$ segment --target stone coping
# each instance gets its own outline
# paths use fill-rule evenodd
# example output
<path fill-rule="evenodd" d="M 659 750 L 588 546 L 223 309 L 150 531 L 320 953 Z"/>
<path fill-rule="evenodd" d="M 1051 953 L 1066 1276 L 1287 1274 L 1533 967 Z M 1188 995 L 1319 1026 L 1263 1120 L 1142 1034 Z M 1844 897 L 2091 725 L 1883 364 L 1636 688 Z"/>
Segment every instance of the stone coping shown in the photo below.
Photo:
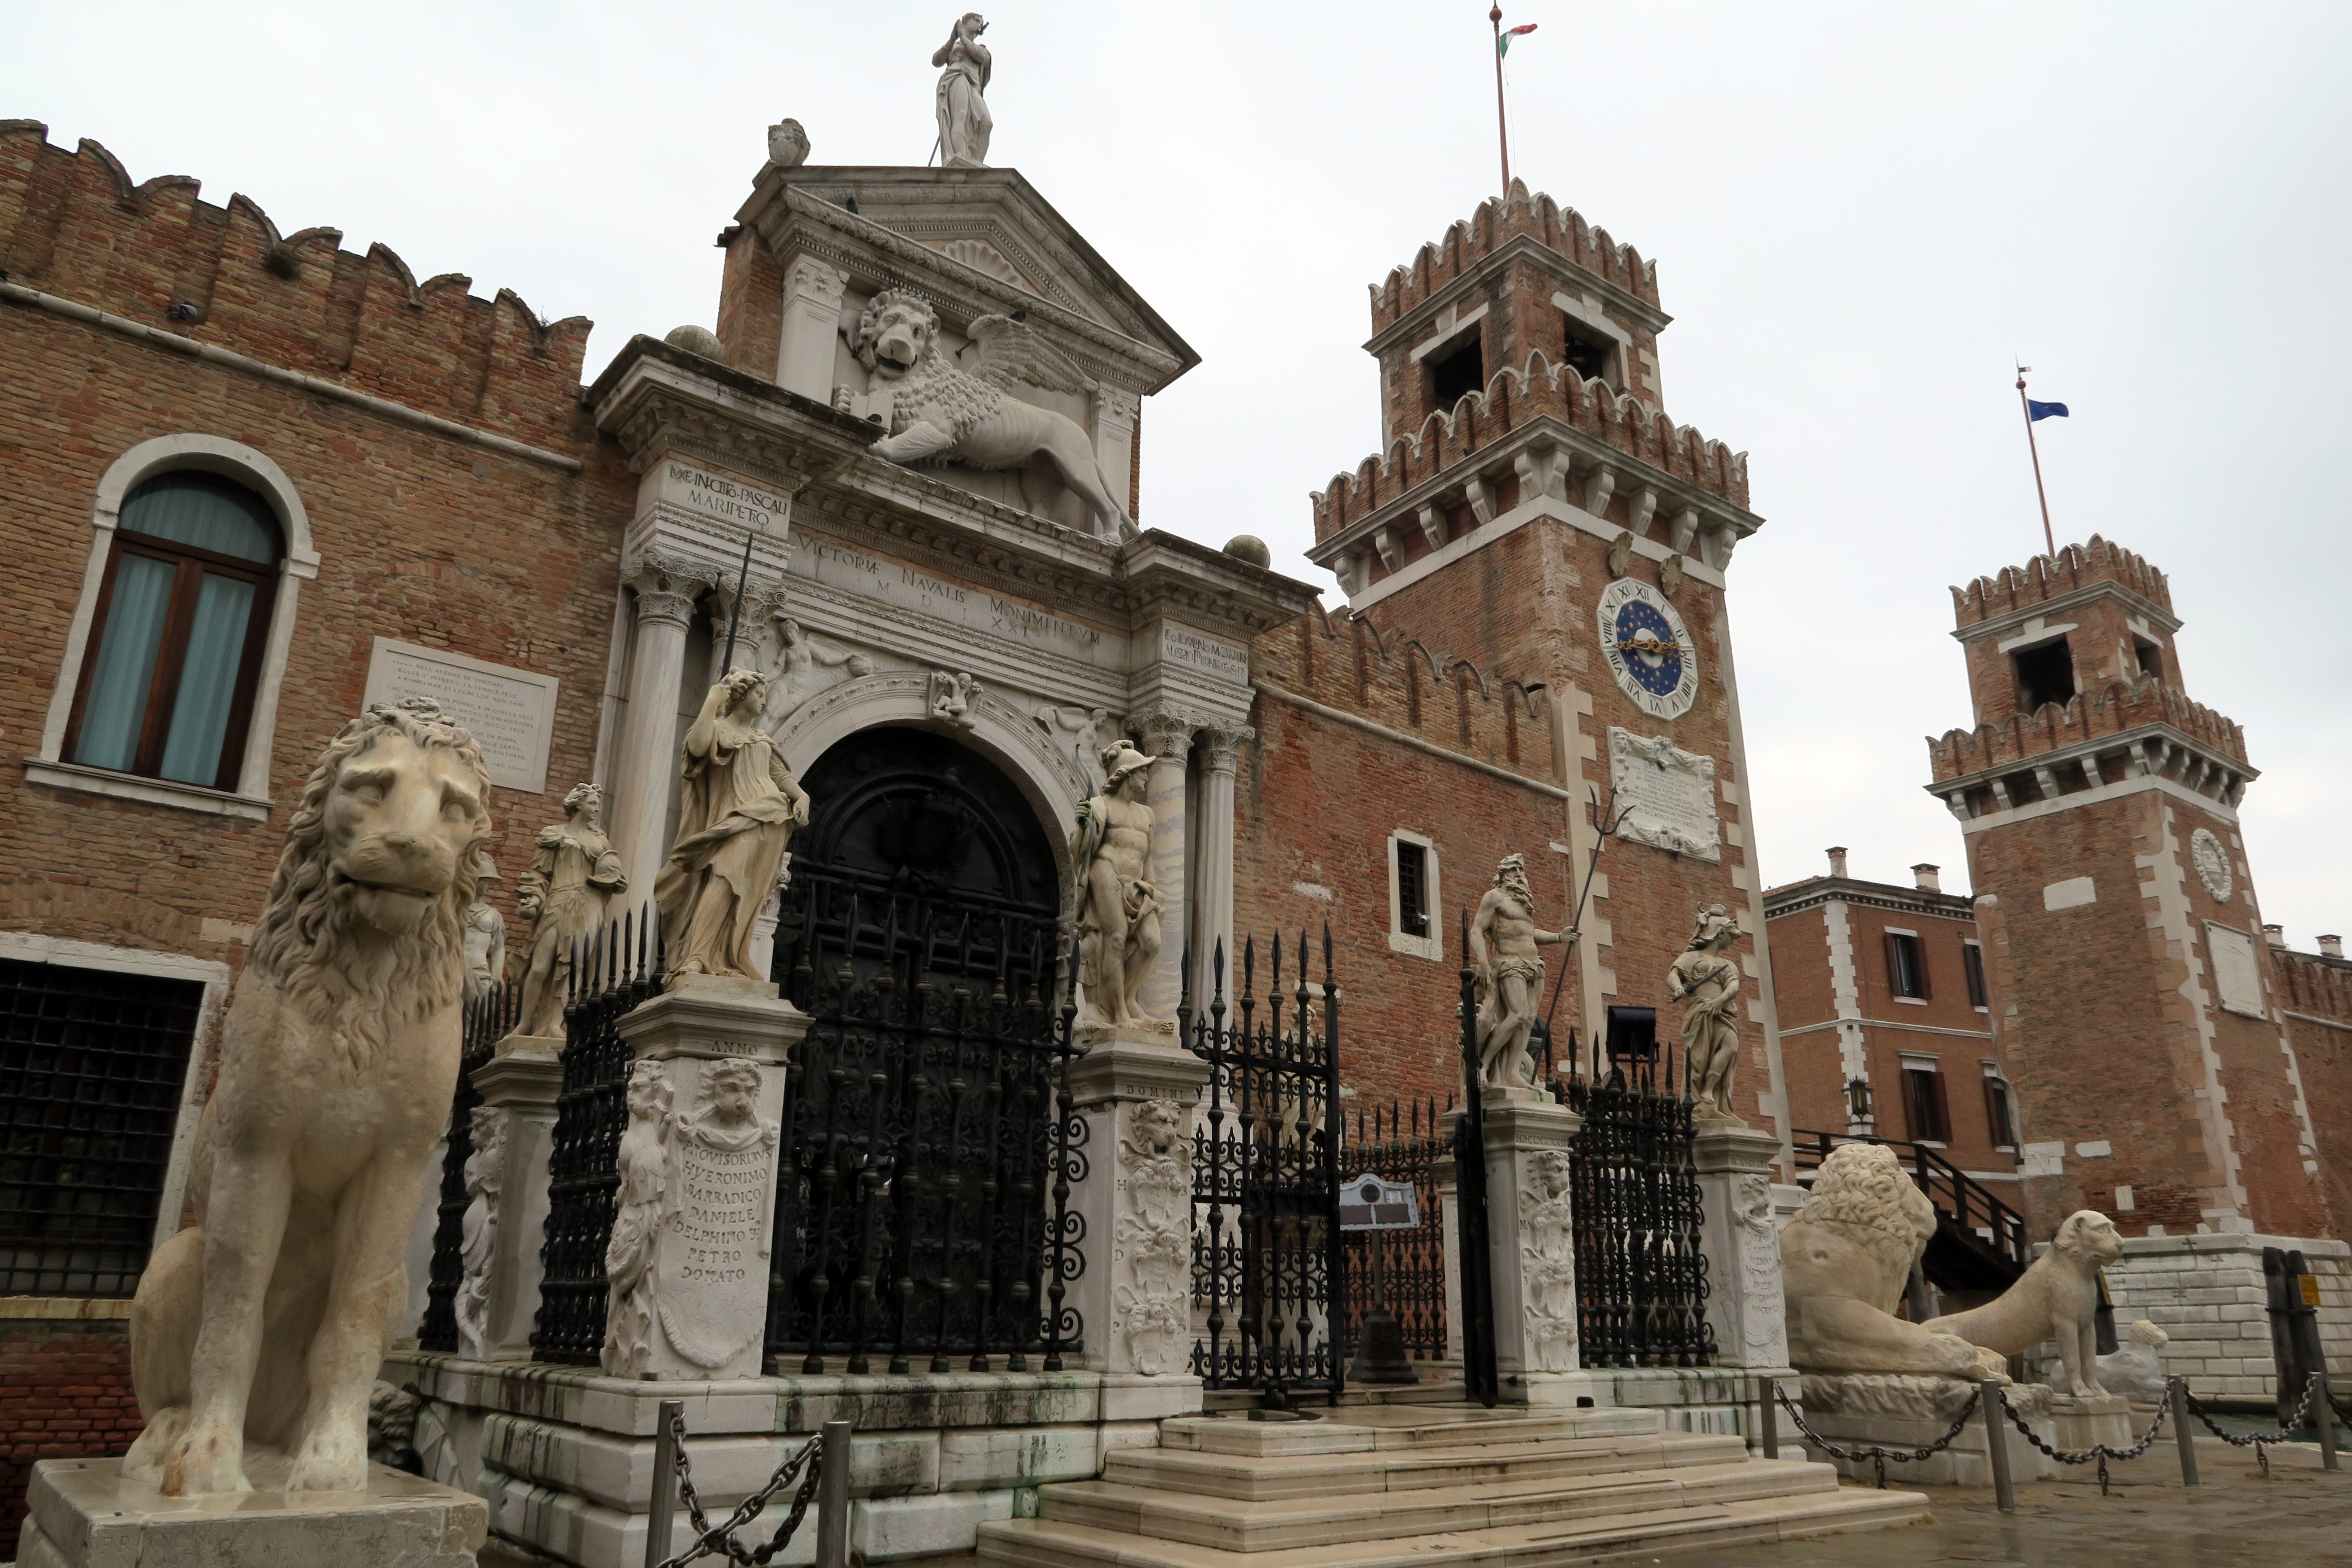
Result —
<path fill-rule="evenodd" d="M 2249 1252 L 2258 1255 L 2266 1247 L 2302 1251 L 2307 1258 L 2321 1258 L 2342 1260 L 2352 1257 L 2352 1245 L 2341 1240 L 2274 1236 L 2246 1232 L 2207 1232 L 2172 1236 L 2124 1237 L 2124 1260 L 2169 1254 L 2210 1254 Z"/>
<path fill-rule="evenodd" d="M 425 1397 L 478 1409 L 558 1421 L 625 1436 L 654 1436 L 660 1401 L 684 1401 L 688 1429 L 698 1434 L 795 1434 L 817 1431 L 829 1419 L 851 1418 L 861 1431 L 1043 1426 L 1152 1418 L 1199 1411 L 1201 1384 L 1191 1377 L 1148 1377 L 1092 1371 L 766 1376 L 722 1381 L 643 1381 L 610 1377 L 596 1369 L 518 1362 L 478 1362 L 445 1352 L 397 1349 L 386 1357 L 381 1375 L 395 1384 L 413 1385 Z"/>

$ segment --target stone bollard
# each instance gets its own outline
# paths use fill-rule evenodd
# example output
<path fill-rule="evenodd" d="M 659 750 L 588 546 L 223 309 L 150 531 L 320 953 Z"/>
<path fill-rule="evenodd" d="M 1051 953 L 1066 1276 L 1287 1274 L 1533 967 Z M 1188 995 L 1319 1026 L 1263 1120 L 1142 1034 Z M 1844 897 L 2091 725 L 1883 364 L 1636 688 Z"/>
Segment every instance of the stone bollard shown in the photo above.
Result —
<path fill-rule="evenodd" d="M 1142 1421 L 1200 1410 L 1202 1382 L 1189 1372 L 1192 1165 L 1194 1110 L 1209 1065 L 1178 1044 L 1173 1031 L 1082 1025 L 1076 1038 L 1087 1052 L 1068 1066 L 1074 1111 L 1085 1121 L 1087 1175 L 1072 1188 L 1069 1205 L 1083 1218 L 1086 1268 L 1071 1285 L 1070 1300 L 1081 1315 L 1088 1364 L 1105 1372 L 1103 1418 Z"/>

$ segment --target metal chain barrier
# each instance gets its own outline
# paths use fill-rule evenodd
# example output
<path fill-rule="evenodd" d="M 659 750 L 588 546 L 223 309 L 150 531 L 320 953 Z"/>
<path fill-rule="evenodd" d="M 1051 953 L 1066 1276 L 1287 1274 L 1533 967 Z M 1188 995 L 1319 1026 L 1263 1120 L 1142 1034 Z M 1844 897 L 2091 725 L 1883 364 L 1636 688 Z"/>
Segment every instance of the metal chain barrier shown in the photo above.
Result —
<path fill-rule="evenodd" d="M 798 1454 L 783 1461 L 758 1491 L 744 1500 L 720 1525 L 712 1525 L 692 1482 L 683 1415 L 671 1415 L 670 1433 L 674 1446 L 677 1487 L 698 1537 L 685 1552 L 663 1560 L 657 1568 L 681 1568 L 705 1556 L 723 1555 L 742 1568 L 762 1568 L 784 1551 L 815 1498 L 824 1465 L 822 1433 L 812 1436 Z M 748 1550 L 736 1541 L 734 1532 L 757 1519 L 777 1494 L 797 1479 L 801 1481 L 787 1516 L 768 1542 Z"/>
<path fill-rule="evenodd" d="M 2095 1461 L 2102 1496 L 2109 1495 L 2109 1459 L 2132 1460 L 2146 1453 L 2158 1437 L 2169 1414 L 2168 1407 L 2160 1405 L 2151 1426 L 2135 1445 L 2120 1449 L 2105 1444 L 2095 1444 L 2091 1448 L 2078 1451 L 2060 1449 L 2043 1441 L 2017 1413 L 2003 1392 L 1999 1395 L 2004 1415 L 2025 1439 L 2042 1454 L 2063 1464 L 2079 1465 Z"/>
<path fill-rule="evenodd" d="M 1775 1386 L 1772 1393 L 1801 1435 L 1811 1444 L 1836 1458 L 1854 1463 L 1868 1458 L 1874 1464 L 1878 1489 L 1886 1489 L 1885 1465 L 1888 1460 L 1904 1463 L 1923 1461 L 1950 1446 L 1977 1410 L 1982 1392 L 1973 1390 L 1969 1400 L 1942 1437 L 1927 1447 L 1906 1449 L 1891 1449 L 1878 1446 L 1851 1449 L 1840 1446 L 1812 1430 L 1804 1420 L 1800 1405 L 1790 1400 L 1785 1392 Z"/>
<path fill-rule="evenodd" d="M 2319 1385 L 2319 1375 L 2315 1373 L 2307 1382 L 2304 1395 L 2292 1420 L 2273 1432 L 2234 1436 L 2221 1430 L 2211 1419 L 2202 1403 L 2192 1394 L 2187 1394 L 2188 1407 L 2211 1434 L 2234 1447 L 2253 1446 L 2264 1479 L 2270 1476 L 2266 1447 L 2273 1443 L 2294 1440 L 2308 1418 L 2313 1397 Z"/>

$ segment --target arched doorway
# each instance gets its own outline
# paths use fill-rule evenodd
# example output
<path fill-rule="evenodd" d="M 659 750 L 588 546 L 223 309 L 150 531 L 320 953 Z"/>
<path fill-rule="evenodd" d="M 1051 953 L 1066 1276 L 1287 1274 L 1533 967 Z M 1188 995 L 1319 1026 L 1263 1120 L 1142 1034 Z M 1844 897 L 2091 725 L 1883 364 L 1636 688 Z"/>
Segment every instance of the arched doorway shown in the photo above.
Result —
<path fill-rule="evenodd" d="M 848 961 L 861 981 L 886 971 L 901 985 L 922 981 L 985 990 L 1001 978 L 1015 997 L 1034 984 L 1050 995 L 1062 891 L 1054 845 L 1027 799 L 995 764 L 970 747 L 928 731 L 883 726 L 858 732 L 827 750 L 801 780 L 812 801 L 811 825 L 793 839 L 789 885 L 780 909 L 772 977 L 803 1005 L 809 975 Z"/>

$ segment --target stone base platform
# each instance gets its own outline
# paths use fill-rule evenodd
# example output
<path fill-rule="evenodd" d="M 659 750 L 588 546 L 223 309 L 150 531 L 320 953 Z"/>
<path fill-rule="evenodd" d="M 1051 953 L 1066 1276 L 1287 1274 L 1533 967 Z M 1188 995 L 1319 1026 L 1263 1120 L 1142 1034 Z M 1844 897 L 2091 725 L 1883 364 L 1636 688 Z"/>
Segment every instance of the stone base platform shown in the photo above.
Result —
<path fill-rule="evenodd" d="M 1803 1376 L 1801 1401 L 1806 1424 L 1823 1437 L 1843 1447 L 1919 1448 L 1939 1442 L 1968 1404 L 1974 1385 L 1958 1379 L 1881 1374 L 1842 1376 L 1807 1373 Z M 1993 1485 L 1982 1409 L 1978 1407 L 1945 1449 L 1922 1461 L 1886 1462 L 1890 1484 L 1983 1487 Z M 2063 1441 L 2047 1386 L 2013 1384 L 2006 1392 L 2019 1414 L 2042 1440 L 2063 1447 L 2088 1445 Z M 2013 1480 L 2020 1483 L 2048 1479 L 2061 1468 L 2004 1422 L 2004 1446 Z M 1783 1445 L 1801 1444 L 1810 1458 L 1832 1465 L 1845 1476 L 1872 1480 L 1877 1472 L 1871 1459 L 1839 1460 L 1796 1432 L 1783 1431 Z"/>
<path fill-rule="evenodd" d="M 1280 1422 L 1201 1416 L 1162 1422 L 1160 1447 L 1109 1453 L 1101 1479 L 1041 1487 L 1036 1517 L 982 1525 L 979 1559 L 1029 1568 L 1363 1568 L 1390 1564 L 1476 1564 L 1478 1568 L 1548 1568 L 1707 1544 L 1755 1543 L 1919 1521 L 1927 1502 L 1916 1493 L 1842 1490 L 1828 1467 L 1794 1460 L 1750 1461 L 1738 1437 L 1665 1433 L 1656 1410 L 1450 1406 L 1402 1402 L 1343 1409 L 1314 1419 Z"/>
<path fill-rule="evenodd" d="M 379 1465 L 373 1466 L 365 1493 L 287 1492 L 281 1489 L 291 1462 L 283 1457 L 256 1455 L 247 1460 L 255 1492 L 194 1498 L 165 1498 L 151 1484 L 122 1478 L 120 1458 L 42 1460 L 37 1465 L 17 1561 L 19 1568 L 472 1568 L 487 1534 L 488 1510 L 482 1499 Z"/>

